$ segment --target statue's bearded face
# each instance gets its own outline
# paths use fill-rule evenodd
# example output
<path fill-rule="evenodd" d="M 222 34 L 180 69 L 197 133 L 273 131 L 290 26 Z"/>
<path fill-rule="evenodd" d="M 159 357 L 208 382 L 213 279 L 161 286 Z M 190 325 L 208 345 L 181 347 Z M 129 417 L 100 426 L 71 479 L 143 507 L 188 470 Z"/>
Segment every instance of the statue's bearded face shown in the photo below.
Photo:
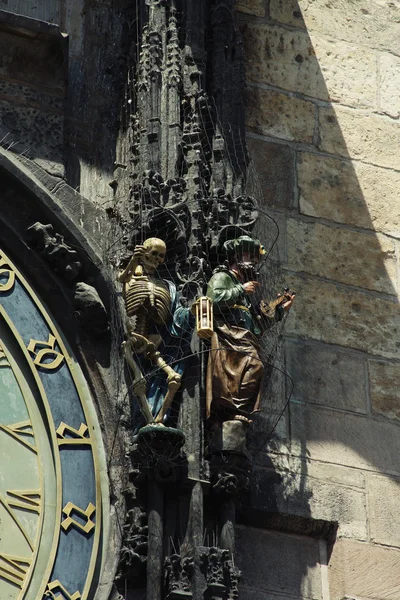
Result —
<path fill-rule="evenodd" d="M 161 240 L 156 238 L 151 238 L 144 243 L 145 248 L 146 252 L 143 258 L 144 267 L 148 273 L 154 273 L 159 266 L 164 263 L 166 252 L 166 247 L 165 243 Z"/>

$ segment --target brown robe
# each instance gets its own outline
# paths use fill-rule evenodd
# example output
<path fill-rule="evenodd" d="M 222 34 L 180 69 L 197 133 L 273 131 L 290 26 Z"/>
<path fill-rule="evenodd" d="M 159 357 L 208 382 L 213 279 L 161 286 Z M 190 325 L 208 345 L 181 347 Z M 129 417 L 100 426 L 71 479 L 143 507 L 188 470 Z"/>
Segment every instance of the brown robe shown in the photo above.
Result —
<path fill-rule="evenodd" d="M 257 337 L 249 330 L 230 324 L 217 325 L 211 340 L 211 348 L 209 354 L 206 384 L 206 398 L 207 418 L 212 412 L 223 413 L 233 416 L 237 414 L 248 416 L 252 413 L 259 411 L 261 385 L 264 373 L 264 367 L 259 357 Z"/>

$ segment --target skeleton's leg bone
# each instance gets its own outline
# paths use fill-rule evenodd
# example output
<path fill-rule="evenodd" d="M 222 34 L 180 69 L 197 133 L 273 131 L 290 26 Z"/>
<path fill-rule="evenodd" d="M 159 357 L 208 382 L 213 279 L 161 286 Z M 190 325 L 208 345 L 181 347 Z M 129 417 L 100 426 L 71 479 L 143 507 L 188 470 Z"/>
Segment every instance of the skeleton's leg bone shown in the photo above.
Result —
<path fill-rule="evenodd" d="M 156 417 L 155 422 L 157 423 L 161 423 L 167 411 L 170 407 L 174 397 L 181 384 L 181 375 L 177 373 L 170 367 L 155 349 L 148 347 L 148 355 L 149 359 L 167 374 L 168 389 L 159 412 Z"/>
<path fill-rule="evenodd" d="M 123 346 L 124 348 L 125 357 L 132 371 L 134 376 L 133 389 L 137 397 L 138 397 L 141 410 L 148 424 L 154 422 L 154 418 L 151 412 L 149 404 L 146 395 L 146 381 L 139 367 L 134 359 L 131 346 L 129 342 L 124 342 Z"/>
<path fill-rule="evenodd" d="M 135 351 L 135 352 L 139 354 L 147 352 L 147 349 L 149 344 L 149 340 L 145 337 L 133 330 L 128 330 L 128 334 L 129 344 Z"/>
<path fill-rule="evenodd" d="M 175 395 L 181 385 L 181 377 L 179 374 L 175 373 L 174 379 L 168 379 L 168 389 L 164 399 L 164 401 L 155 419 L 155 423 L 162 423 L 164 417 L 171 405 Z"/>
<path fill-rule="evenodd" d="M 153 344 L 156 350 L 161 343 L 162 339 L 160 335 L 158 334 L 149 334 L 148 336 L 148 340 Z"/>

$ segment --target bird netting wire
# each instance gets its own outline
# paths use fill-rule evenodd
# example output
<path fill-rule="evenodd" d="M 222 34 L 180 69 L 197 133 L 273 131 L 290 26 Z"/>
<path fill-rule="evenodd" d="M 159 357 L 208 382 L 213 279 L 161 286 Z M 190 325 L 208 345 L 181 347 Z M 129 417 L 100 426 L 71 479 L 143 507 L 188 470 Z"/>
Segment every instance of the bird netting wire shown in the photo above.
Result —
<path fill-rule="evenodd" d="M 285 318 L 281 322 L 276 324 L 263 334 L 259 341 L 260 347 L 260 359 L 264 366 L 263 397 L 260 414 L 257 420 L 258 439 L 263 441 L 262 446 L 266 443 L 273 433 L 285 410 L 293 385 L 284 365 L 283 350 L 281 341 Z M 279 227 L 273 218 L 264 208 L 259 206 L 259 216 L 251 234 L 262 242 L 266 248 L 266 258 L 260 263 L 258 279 L 264 300 L 271 300 L 286 286 L 280 261 L 277 241 L 279 234 Z M 232 194 L 241 187 L 243 195 L 249 195 L 262 205 L 263 193 L 253 161 L 247 161 L 247 152 L 244 142 L 233 139 L 233 126 L 227 130 L 232 137 L 229 147 L 234 156 L 232 161 L 226 151 L 222 159 L 227 183 L 226 189 Z M 212 192 L 213 140 L 217 132 L 226 142 L 225 135 L 217 115 L 216 106 L 211 102 L 205 103 L 206 111 L 198 114 L 200 129 L 198 133 L 198 146 L 201 160 L 209 166 L 209 175 L 201 180 L 200 188 L 204 195 L 210 196 Z M 137 223 L 132 224 L 127 223 L 123 232 L 116 226 L 105 243 L 106 252 L 114 264 L 126 253 L 126 241 L 132 231 L 136 229 Z M 167 251 L 167 259 L 160 272 L 161 279 L 173 281 L 179 286 L 175 262 L 169 259 Z M 158 225 L 157 230 L 151 236 L 162 238 L 168 244 L 168 225 Z M 152 208 L 161 208 L 168 212 L 168 207 L 146 194 L 146 204 Z M 146 381 L 161 374 L 159 369 L 150 364 L 147 371 L 143 376 Z M 129 199 L 122 197 L 116 197 L 116 204 L 129 214 Z M 123 324 L 117 320 L 117 338 L 121 340 L 123 333 Z M 222 264 L 226 261 L 226 257 L 220 250 L 217 254 L 217 263 Z M 139 107 L 145 100 L 145 95 L 138 94 L 135 104 Z M 140 193 L 139 203 L 142 211 L 145 194 L 143 188 Z M 162 353 L 164 357 L 169 355 L 169 346 L 163 346 Z M 182 347 L 183 339 L 175 338 L 173 344 Z M 121 300 L 115 299 L 113 303 L 113 310 L 121 305 Z M 140 242 L 144 241 L 143 221 L 140 225 L 141 237 Z M 188 362 L 194 354 L 190 353 L 183 358 Z M 227 224 L 216 222 L 215 229 Z M 156 326 L 156 332 L 162 335 L 162 330 Z M 246 164 L 246 173 L 239 166 Z M 185 177 L 186 173 L 182 170 L 178 175 Z M 206 287 L 207 279 L 204 275 L 203 283 Z M 173 367 L 174 361 L 166 362 Z M 169 318 L 173 318 L 171 310 Z M 174 410 L 179 410 L 175 405 Z M 208 352 L 207 348 L 202 352 Z"/>

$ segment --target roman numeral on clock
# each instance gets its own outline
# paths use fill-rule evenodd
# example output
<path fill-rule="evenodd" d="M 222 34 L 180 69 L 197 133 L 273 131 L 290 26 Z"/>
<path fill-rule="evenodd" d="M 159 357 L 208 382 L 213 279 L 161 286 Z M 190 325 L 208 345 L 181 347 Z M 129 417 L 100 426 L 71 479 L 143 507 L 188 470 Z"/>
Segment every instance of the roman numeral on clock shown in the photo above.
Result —
<path fill-rule="evenodd" d="M 7 503 L 9 507 L 22 509 L 26 511 L 40 513 L 40 501 L 41 497 L 40 490 L 21 490 L 11 491 L 10 489 L 7 493 Z"/>
<path fill-rule="evenodd" d="M 62 510 L 63 514 L 67 517 L 61 522 L 61 526 L 66 532 L 72 526 L 81 531 L 88 534 L 92 532 L 95 527 L 95 523 L 91 519 L 91 518 L 95 511 L 95 506 L 91 503 L 89 503 L 85 511 L 79 507 L 71 502 L 68 502 Z M 85 519 L 87 523 L 83 524 L 72 517 L 71 516 L 72 513 L 76 513 L 82 520 Z"/>
<path fill-rule="evenodd" d="M 44 595 L 44 598 L 56 598 L 55 593 L 60 592 L 62 593 L 65 600 L 81 600 L 82 595 L 78 591 L 71 595 L 66 589 L 60 582 L 58 579 L 54 581 L 47 584 L 47 588 Z M 61 600 L 61 596 L 56 597 Z"/>
<path fill-rule="evenodd" d="M 70 426 L 63 422 L 62 421 L 56 431 L 59 446 L 66 445 L 91 445 L 91 440 L 88 433 L 88 427 L 82 422 L 78 430 Z"/>
<path fill-rule="evenodd" d="M 23 584 L 31 563 L 31 559 L 18 557 L 5 554 L 0 554 L 0 577 L 10 583 L 22 588 Z"/>
<path fill-rule="evenodd" d="M 36 447 L 32 444 L 28 442 L 26 438 L 33 438 L 33 431 L 31 423 L 28 419 L 27 421 L 6 425 L 0 425 L 0 429 L 34 452 L 37 453 Z"/>

